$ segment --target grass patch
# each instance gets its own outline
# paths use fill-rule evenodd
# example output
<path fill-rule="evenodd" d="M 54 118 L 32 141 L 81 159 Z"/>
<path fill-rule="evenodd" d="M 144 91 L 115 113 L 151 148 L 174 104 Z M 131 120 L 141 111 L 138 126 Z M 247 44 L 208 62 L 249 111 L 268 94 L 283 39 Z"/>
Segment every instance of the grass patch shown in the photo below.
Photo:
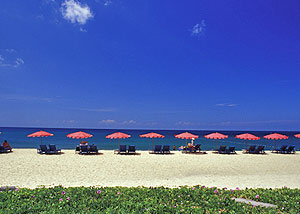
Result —
<path fill-rule="evenodd" d="M 58 186 L 53 188 L 40 188 L 34 189 L 20 188 L 16 190 L 7 190 L 0 192 L 0 213 L 300 213 L 300 189 L 294 189 L 285 188 L 277 189 L 256 189 L 234 190 L 211 188 L 207 188 L 203 186 L 172 188 L 157 187 L 157 188 L 136 187 L 132 188 L 120 187 L 106 187 L 102 188 L 90 187 L 74 187 L 66 188 Z M 244 198 L 277 205 L 277 208 L 272 208 L 254 207 L 250 205 L 235 202 L 231 198 Z"/>

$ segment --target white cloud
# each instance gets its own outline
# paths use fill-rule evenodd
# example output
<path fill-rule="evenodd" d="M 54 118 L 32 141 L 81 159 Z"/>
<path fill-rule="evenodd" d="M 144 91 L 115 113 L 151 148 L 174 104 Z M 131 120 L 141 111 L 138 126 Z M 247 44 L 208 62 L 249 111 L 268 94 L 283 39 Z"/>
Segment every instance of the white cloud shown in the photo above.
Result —
<path fill-rule="evenodd" d="M 216 106 L 223 107 L 234 107 L 238 105 L 239 104 L 227 103 L 219 103 L 221 104 L 216 104 Z"/>
<path fill-rule="evenodd" d="M 198 37 L 203 35 L 206 29 L 206 24 L 204 20 L 202 20 L 201 23 L 199 23 L 195 24 L 191 30 L 191 36 L 198 36 Z"/>
<path fill-rule="evenodd" d="M 100 124 L 109 125 L 113 125 L 111 124 L 118 125 L 133 125 L 138 123 L 134 120 L 132 120 L 118 121 L 111 119 L 105 119 L 107 120 L 103 120 L 99 121 Z"/>
<path fill-rule="evenodd" d="M 102 120 L 98 123 L 103 124 L 111 124 L 116 123 L 116 121 L 111 119 L 106 119 L 108 120 Z"/>
<path fill-rule="evenodd" d="M 121 123 L 126 124 L 136 124 L 136 121 L 134 120 L 130 120 L 128 121 L 124 121 Z"/>
<path fill-rule="evenodd" d="M 73 124 L 78 122 L 75 120 L 63 120 L 62 123 L 67 124 Z"/>
<path fill-rule="evenodd" d="M 15 53 L 17 51 L 14 49 L 5 49 L 6 52 L 11 53 Z"/>
<path fill-rule="evenodd" d="M 19 66 L 24 64 L 24 60 L 20 58 L 17 58 L 15 61 L 15 63 L 14 67 L 19 67 Z"/>
<path fill-rule="evenodd" d="M 112 0 L 105 0 L 104 2 L 104 6 L 110 6 L 108 5 L 112 4 Z"/>
<path fill-rule="evenodd" d="M 1 50 L 0 51 L 0 67 L 15 68 L 16 68 L 24 64 L 24 60 L 18 56 L 18 54 L 16 50 L 14 49 L 3 49 Z"/>
<path fill-rule="evenodd" d="M 176 122 L 175 125 L 178 126 L 189 126 L 193 125 L 193 123 L 186 121 L 178 121 L 180 122 Z"/>
<path fill-rule="evenodd" d="M 61 12 L 62 14 L 65 19 L 70 21 L 73 23 L 77 23 L 83 25 L 90 19 L 93 18 L 93 15 L 91 10 L 88 5 L 84 5 L 79 2 L 75 0 L 66 0 L 62 3 L 61 8 Z"/>
<path fill-rule="evenodd" d="M 0 99 L 10 101 L 20 101 L 37 102 L 42 102 L 51 103 L 55 100 L 53 98 L 47 97 L 28 96 L 26 95 L 9 94 L 8 94 L 4 95 L 2 95 L 1 94 Z"/>
<path fill-rule="evenodd" d="M 87 32 L 87 30 L 83 28 L 80 27 L 79 31 L 80 30 L 82 32 Z"/>
<path fill-rule="evenodd" d="M 72 109 L 84 111 L 99 112 L 113 112 L 116 110 L 112 108 L 74 108 Z"/>

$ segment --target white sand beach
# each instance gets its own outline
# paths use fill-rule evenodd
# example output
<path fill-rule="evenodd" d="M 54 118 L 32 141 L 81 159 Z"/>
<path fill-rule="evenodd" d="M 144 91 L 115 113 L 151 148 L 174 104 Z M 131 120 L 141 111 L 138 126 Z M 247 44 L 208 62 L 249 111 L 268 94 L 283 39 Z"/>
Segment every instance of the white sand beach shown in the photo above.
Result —
<path fill-rule="evenodd" d="M 60 155 L 41 155 L 37 154 L 35 149 L 14 149 L 13 153 L 5 154 L 0 154 L 1 167 L 0 182 L 0 186 L 13 186 L 33 188 L 41 186 L 49 186 L 62 185 L 66 187 L 73 186 L 166 186 L 171 187 L 199 185 L 233 188 L 256 188 L 260 187 L 267 188 L 285 187 L 296 188 L 300 188 L 300 153 L 294 155 L 272 154 L 268 151 L 266 155 L 256 155 L 244 154 L 240 151 L 237 155 L 220 155 L 209 152 L 205 155 L 201 155 L 183 154 L 177 151 L 174 155 L 154 155 L 144 151 L 140 152 L 140 155 L 116 155 L 111 151 L 101 151 L 102 155 L 81 155 L 75 154 L 74 150 L 63 150 L 64 154 Z"/>

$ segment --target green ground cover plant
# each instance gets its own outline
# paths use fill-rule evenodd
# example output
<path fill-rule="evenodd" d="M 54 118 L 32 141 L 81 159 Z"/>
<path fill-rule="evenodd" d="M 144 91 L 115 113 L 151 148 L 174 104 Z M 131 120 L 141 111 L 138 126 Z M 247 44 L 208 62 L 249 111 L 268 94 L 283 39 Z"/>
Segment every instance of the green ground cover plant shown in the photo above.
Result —
<path fill-rule="evenodd" d="M 18 188 L 15 190 L 5 190 L 0 192 L 0 213 L 300 213 L 300 189 L 294 189 L 285 188 L 277 189 L 251 189 L 239 190 L 238 188 L 233 190 L 227 189 L 208 188 L 203 186 L 172 188 L 157 187 L 153 188 L 143 187 L 133 187 L 129 188 L 123 187 L 75 187 L 65 188 L 61 186 L 51 188 L 38 188 L 34 189 Z M 277 208 L 267 208 L 240 203 L 235 202 L 232 198 L 243 198 L 277 205 Z"/>

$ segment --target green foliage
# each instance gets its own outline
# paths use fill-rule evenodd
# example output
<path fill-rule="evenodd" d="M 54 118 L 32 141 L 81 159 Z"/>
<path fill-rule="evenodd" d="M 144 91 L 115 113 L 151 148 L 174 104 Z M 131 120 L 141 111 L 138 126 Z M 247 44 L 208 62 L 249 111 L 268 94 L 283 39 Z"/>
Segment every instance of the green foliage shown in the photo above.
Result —
<path fill-rule="evenodd" d="M 30 189 L 22 188 L 15 190 L 7 190 L 0 192 L 0 213 L 300 213 L 300 190 L 284 188 L 278 189 L 256 189 L 234 190 L 208 188 L 200 186 L 190 187 L 171 188 L 157 187 L 153 188 L 139 187 L 130 188 L 122 187 L 107 187 L 103 188 L 89 187 L 74 187 L 66 188 L 59 186 L 52 188 L 44 188 Z M 244 198 L 277 205 L 277 208 L 266 208 L 239 203 L 232 200 L 233 197 L 240 198 Z"/>

